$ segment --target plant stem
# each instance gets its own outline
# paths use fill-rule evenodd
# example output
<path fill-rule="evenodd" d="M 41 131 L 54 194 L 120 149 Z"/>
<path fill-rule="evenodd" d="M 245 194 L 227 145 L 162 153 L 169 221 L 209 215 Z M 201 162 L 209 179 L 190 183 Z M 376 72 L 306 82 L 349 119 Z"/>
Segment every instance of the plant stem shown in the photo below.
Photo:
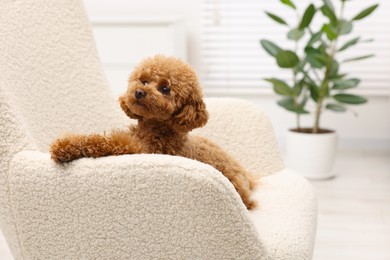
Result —
<path fill-rule="evenodd" d="M 311 132 L 315 134 L 319 132 L 320 126 L 319 127 L 320 118 L 322 110 L 322 106 L 323 100 L 322 98 L 319 98 L 317 102 L 316 110 L 315 115 L 315 121 L 314 126 Z"/>
<path fill-rule="evenodd" d="M 295 69 L 293 69 L 293 86 L 294 88 L 297 84 L 297 73 Z M 298 113 L 296 113 L 296 122 L 297 128 L 299 131 L 301 127 L 300 124 L 300 114 Z M 294 95 L 293 101 L 295 106 L 297 106 L 299 105 L 298 100 L 298 96 L 296 96 Z M 295 53 L 297 53 L 298 47 L 298 39 L 296 39 L 295 42 Z M 296 14 L 296 15 L 298 23 L 299 23 L 299 13 L 297 9 Z"/>
<path fill-rule="evenodd" d="M 317 101 L 314 126 L 312 132 L 313 133 L 318 133 L 320 128 L 320 119 L 322 111 L 323 102 L 327 95 L 328 94 L 324 91 L 329 87 L 329 75 L 332 69 L 332 66 L 337 49 L 337 42 L 341 32 L 341 26 L 338 25 L 336 37 L 331 43 L 329 50 L 329 60 L 327 65 L 323 81 L 319 90 L 319 97 Z M 342 1 L 341 5 L 340 16 L 340 20 L 341 22 L 343 16 L 345 4 L 345 1 Z"/>

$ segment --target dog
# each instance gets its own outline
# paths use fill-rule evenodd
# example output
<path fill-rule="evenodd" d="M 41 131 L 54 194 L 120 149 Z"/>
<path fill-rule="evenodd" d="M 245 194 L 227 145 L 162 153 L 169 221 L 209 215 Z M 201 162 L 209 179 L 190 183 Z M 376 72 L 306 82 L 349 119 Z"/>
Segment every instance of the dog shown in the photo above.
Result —
<path fill-rule="evenodd" d="M 142 61 L 132 72 L 129 78 L 127 92 L 118 99 L 122 109 L 130 118 L 138 120 L 138 124 L 130 127 L 125 130 L 115 130 L 108 134 L 97 134 L 83 135 L 71 134 L 55 140 L 50 147 L 51 158 L 58 163 L 64 163 L 84 157 L 97 157 L 128 154 L 165 154 L 186 157 L 211 165 L 222 173 L 235 187 L 247 209 L 252 209 L 256 207 L 256 202 L 250 198 L 259 178 L 248 172 L 231 156 L 216 144 L 203 137 L 187 134 L 193 129 L 204 126 L 208 119 L 208 113 L 202 98 L 202 92 L 195 72 L 189 65 L 177 58 L 156 55 Z"/>

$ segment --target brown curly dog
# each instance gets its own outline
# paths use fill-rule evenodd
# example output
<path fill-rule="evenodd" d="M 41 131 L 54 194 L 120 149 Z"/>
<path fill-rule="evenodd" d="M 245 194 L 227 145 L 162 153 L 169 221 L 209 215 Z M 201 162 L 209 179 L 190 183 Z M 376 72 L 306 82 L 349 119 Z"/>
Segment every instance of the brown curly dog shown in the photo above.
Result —
<path fill-rule="evenodd" d="M 121 107 L 129 117 L 138 120 L 138 125 L 132 126 L 127 130 L 116 130 L 109 134 L 73 135 L 68 135 L 53 142 L 50 149 L 52 159 L 58 162 L 65 163 L 83 157 L 99 157 L 113 155 L 148 153 L 176 155 L 185 157 L 206 163 L 214 167 L 226 176 L 234 186 L 248 209 L 253 209 L 257 205 L 250 197 L 257 181 L 255 177 L 241 167 L 239 163 L 216 144 L 203 137 L 188 134 L 192 129 L 204 126 L 208 120 L 208 116 L 197 77 L 193 69 L 187 64 L 175 58 L 158 55 L 146 59 L 134 69 L 129 79 L 127 92 L 119 99 Z"/>

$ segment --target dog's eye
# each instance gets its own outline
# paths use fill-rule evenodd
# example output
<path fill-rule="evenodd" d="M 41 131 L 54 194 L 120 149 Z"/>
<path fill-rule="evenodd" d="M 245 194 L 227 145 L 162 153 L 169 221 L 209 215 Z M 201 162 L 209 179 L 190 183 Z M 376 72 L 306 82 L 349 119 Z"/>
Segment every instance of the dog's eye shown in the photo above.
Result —
<path fill-rule="evenodd" d="M 164 85 L 165 86 L 159 86 L 159 91 L 164 94 L 168 94 L 166 95 L 170 94 L 170 88 L 169 87 Z"/>
<path fill-rule="evenodd" d="M 145 80 L 143 80 L 140 82 L 144 85 L 148 84 L 149 83 Z"/>

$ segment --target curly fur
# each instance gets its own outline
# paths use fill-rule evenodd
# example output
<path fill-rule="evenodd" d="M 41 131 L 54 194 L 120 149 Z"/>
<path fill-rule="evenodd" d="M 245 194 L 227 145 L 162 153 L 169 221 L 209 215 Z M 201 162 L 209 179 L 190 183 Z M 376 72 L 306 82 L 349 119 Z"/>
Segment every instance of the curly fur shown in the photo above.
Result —
<path fill-rule="evenodd" d="M 192 129 L 204 126 L 208 119 L 208 115 L 196 74 L 189 65 L 175 58 L 158 55 L 154 57 L 145 59 L 141 64 L 134 69 L 128 81 L 128 91 L 118 99 L 122 108 L 129 117 L 138 120 L 138 125 L 132 126 L 127 130 L 123 131 L 115 130 L 109 134 L 76 135 L 72 134 L 56 140 L 52 144 L 50 150 L 52 159 L 58 162 L 63 163 L 84 157 L 97 157 L 113 155 L 144 153 L 151 153 L 175 155 L 194 159 L 209 164 L 217 169 L 229 179 L 239 194 L 248 209 L 253 209 L 257 205 L 250 197 L 257 181 L 255 177 L 241 167 L 239 163 L 216 144 L 203 137 L 188 134 Z"/>

